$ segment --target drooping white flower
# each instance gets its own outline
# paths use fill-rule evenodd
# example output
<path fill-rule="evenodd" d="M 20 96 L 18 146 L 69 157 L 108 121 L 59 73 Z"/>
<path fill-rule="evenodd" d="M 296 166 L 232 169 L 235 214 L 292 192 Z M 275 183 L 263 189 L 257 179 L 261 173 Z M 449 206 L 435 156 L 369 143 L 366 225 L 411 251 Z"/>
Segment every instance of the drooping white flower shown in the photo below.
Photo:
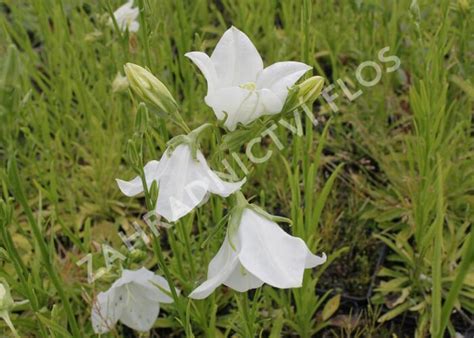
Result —
<path fill-rule="evenodd" d="M 123 270 L 121 277 L 113 283 L 110 289 L 105 292 L 100 292 L 97 297 L 93 305 L 91 318 L 93 327 L 95 333 L 100 334 L 110 331 L 115 325 L 119 321 L 131 328 L 138 331 L 146 331 L 150 330 L 156 320 L 160 310 L 160 303 L 172 303 L 173 299 L 170 296 L 170 288 L 168 282 L 163 278 L 144 268 L 135 271 L 129 270 Z"/>
<path fill-rule="evenodd" d="M 264 283 L 279 288 L 296 288 L 302 285 L 304 270 L 323 264 L 326 260 L 326 254 L 321 257 L 312 254 L 302 239 L 291 236 L 281 229 L 278 224 L 248 207 L 243 210 L 237 230 L 229 230 L 221 247 L 216 255 L 209 264 L 207 280 L 194 290 L 188 297 L 196 299 L 203 299 L 210 295 L 219 285 L 223 284 L 237 291 L 242 292 L 259 287 Z"/>
<path fill-rule="evenodd" d="M 173 150 L 167 149 L 160 161 L 149 161 L 144 168 L 144 172 L 147 185 L 149 189 L 154 181 L 157 181 L 159 191 L 158 198 L 155 209 L 156 213 L 164 217 L 169 221 L 173 222 L 186 215 L 203 202 L 210 192 L 211 193 L 226 197 L 240 189 L 245 180 L 233 183 L 224 181 L 217 176 L 217 174 L 210 169 L 201 151 L 197 150 L 196 158 L 193 158 L 191 146 L 187 144 L 180 144 Z M 144 191 L 140 177 L 136 177 L 130 181 L 116 180 L 121 191 L 128 196 L 134 196 Z"/>
<path fill-rule="evenodd" d="M 118 26 L 120 30 L 125 32 L 127 30 L 130 32 L 137 32 L 139 28 L 139 23 L 137 20 L 139 14 L 139 10 L 137 7 L 133 7 L 133 0 L 130 0 L 116 10 L 113 14 Z M 109 19 L 109 25 L 113 26 L 113 22 L 112 19 Z"/>
<path fill-rule="evenodd" d="M 216 117 L 220 120 L 226 119 L 224 125 L 231 131 L 235 129 L 238 123 L 246 125 L 263 115 L 268 115 L 280 113 L 288 95 L 288 89 L 303 75 L 312 67 L 300 62 L 278 62 L 264 69 L 262 60 L 257 50 L 248 37 L 234 26 L 227 30 L 219 41 L 210 57 L 202 52 L 191 52 L 184 54 L 197 65 L 207 80 L 208 90 L 205 100 L 206 104 L 214 109 Z"/>

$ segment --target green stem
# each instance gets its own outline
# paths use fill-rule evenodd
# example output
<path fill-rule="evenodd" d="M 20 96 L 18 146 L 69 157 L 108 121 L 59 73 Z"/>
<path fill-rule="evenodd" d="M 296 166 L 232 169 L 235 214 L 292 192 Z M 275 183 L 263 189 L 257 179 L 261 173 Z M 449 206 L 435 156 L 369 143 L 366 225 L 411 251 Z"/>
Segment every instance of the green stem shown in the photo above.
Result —
<path fill-rule="evenodd" d="M 178 226 L 179 229 L 180 227 L 181 234 L 183 237 L 184 242 L 187 256 L 188 256 L 189 261 L 191 269 L 191 276 L 192 280 L 194 280 L 196 276 L 196 271 L 194 261 L 188 236 L 186 234 L 185 230 L 183 226 Z"/>
<path fill-rule="evenodd" d="M 140 30 L 143 42 L 145 54 L 145 58 L 146 64 L 149 69 L 152 69 L 149 47 L 147 30 L 147 26 L 144 14 L 145 13 L 144 2 L 143 0 L 138 0 L 139 13 L 139 17 L 141 29 Z"/>
<path fill-rule="evenodd" d="M 250 305 L 249 302 L 249 298 L 248 291 L 243 292 L 237 297 L 240 298 L 239 311 L 241 312 L 241 316 L 245 326 L 244 325 L 245 333 L 245 337 L 255 337 L 256 335 L 255 321 L 256 315 L 256 302 L 255 302 L 258 297 L 259 291 L 257 290 Z"/>
<path fill-rule="evenodd" d="M 170 272 L 165 262 L 165 259 L 159 241 L 159 237 L 153 236 L 153 244 L 154 252 L 158 259 L 160 265 L 165 275 L 165 277 L 169 284 L 172 297 L 177 309 L 181 323 L 186 332 L 186 336 L 189 336 L 188 328 L 186 324 L 186 311 L 183 311 L 181 304 L 181 300 L 179 299 L 177 291 Z"/>
<path fill-rule="evenodd" d="M 160 266 L 164 273 L 170 287 L 171 295 L 178 311 L 179 317 L 187 336 L 188 336 L 188 328 L 186 324 L 186 311 L 182 311 L 181 302 L 178 296 L 175 285 L 170 272 L 166 264 L 159 240 L 159 237 L 153 234 L 153 246 L 154 252 L 158 259 Z M 151 200 L 150 196 L 146 182 L 144 172 L 142 167 L 140 174 L 141 179 L 144 190 L 146 204 L 149 211 L 155 209 Z"/>

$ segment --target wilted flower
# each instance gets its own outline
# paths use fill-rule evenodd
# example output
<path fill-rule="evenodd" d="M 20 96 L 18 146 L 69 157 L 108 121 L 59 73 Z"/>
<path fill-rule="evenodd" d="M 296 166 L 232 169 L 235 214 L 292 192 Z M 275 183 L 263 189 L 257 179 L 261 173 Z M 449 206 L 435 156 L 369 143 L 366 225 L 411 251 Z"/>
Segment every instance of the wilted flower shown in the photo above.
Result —
<path fill-rule="evenodd" d="M 209 167 L 201 151 L 194 149 L 188 144 L 180 144 L 174 149 L 168 148 L 162 157 L 160 161 L 151 161 L 146 164 L 144 168 L 144 174 L 148 188 L 150 188 L 154 180 L 158 183 L 159 191 L 158 198 L 155 209 L 158 214 L 164 217 L 169 221 L 173 222 L 184 216 L 205 200 L 208 194 L 211 193 L 226 197 L 240 189 L 245 180 L 236 183 L 226 182 L 219 178 Z M 134 196 L 144 191 L 140 177 L 137 177 L 130 181 L 116 180 L 121 191 L 128 196 Z"/>
<path fill-rule="evenodd" d="M 230 224 L 224 242 L 216 255 L 209 264 L 207 280 L 192 292 L 189 297 L 196 299 L 203 299 L 210 295 L 219 285 L 223 284 L 237 291 L 242 292 L 259 287 L 264 283 L 279 288 L 292 288 L 301 287 L 303 278 L 304 270 L 323 264 L 326 260 L 326 256 L 319 257 L 311 253 L 302 239 L 291 236 L 281 229 L 278 224 L 271 220 L 271 216 L 249 205 L 231 214 L 231 223 L 232 219 L 237 222 L 237 230 Z"/>
<path fill-rule="evenodd" d="M 129 84 L 133 91 L 142 99 L 146 102 L 154 104 L 162 110 L 170 114 L 175 112 L 177 109 L 177 104 L 172 95 L 164 84 L 149 71 L 142 67 L 132 63 L 127 63 L 124 68 Z"/>
<path fill-rule="evenodd" d="M 117 9 L 113 14 L 116 22 L 118 26 L 121 31 L 137 32 L 139 28 L 139 23 L 137 20 L 139 14 L 139 10 L 137 7 L 133 7 L 133 0 L 129 0 L 129 1 Z M 113 21 L 110 17 L 109 21 L 109 25 L 113 26 Z"/>
<path fill-rule="evenodd" d="M 173 299 L 169 296 L 170 290 L 169 283 L 163 278 L 144 268 L 135 271 L 131 270 L 123 270 L 121 277 L 113 283 L 110 289 L 105 292 L 99 292 L 96 300 L 93 305 L 92 314 L 92 321 L 94 332 L 100 334 L 110 331 L 115 325 L 119 321 L 131 328 L 138 331 L 147 331 L 151 329 L 159 313 L 160 307 L 160 303 L 172 303 Z"/>
<path fill-rule="evenodd" d="M 211 56 L 201 52 L 191 52 L 186 54 L 199 68 L 207 79 L 208 91 L 205 101 L 208 106 L 212 107 L 219 121 L 225 119 L 224 125 L 231 131 L 235 129 L 238 123 L 246 125 L 263 115 L 277 114 L 281 111 L 288 95 L 288 89 L 305 73 L 312 67 L 300 62 L 278 62 L 264 69 L 262 60 L 255 47 L 247 36 L 235 27 L 231 27 L 223 35 Z"/>

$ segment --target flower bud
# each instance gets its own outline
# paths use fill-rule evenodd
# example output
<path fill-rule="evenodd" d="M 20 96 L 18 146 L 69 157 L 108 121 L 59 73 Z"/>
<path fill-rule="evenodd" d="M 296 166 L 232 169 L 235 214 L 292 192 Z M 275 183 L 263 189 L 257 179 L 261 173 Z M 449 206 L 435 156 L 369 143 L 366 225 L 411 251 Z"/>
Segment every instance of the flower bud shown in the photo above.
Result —
<path fill-rule="evenodd" d="M 141 153 L 138 148 L 136 143 L 133 139 L 129 139 L 127 145 L 127 157 L 129 162 L 135 170 L 141 166 Z"/>
<path fill-rule="evenodd" d="M 318 76 L 314 76 L 307 79 L 301 83 L 290 88 L 288 96 L 282 111 L 285 113 L 287 112 L 291 112 L 303 105 L 312 105 L 314 101 L 318 98 L 324 85 L 324 78 Z"/>
<path fill-rule="evenodd" d="M 324 78 L 318 76 L 314 76 L 306 80 L 298 85 L 299 89 L 297 97 L 300 104 L 306 103 L 311 104 L 318 98 L 320 94 L 324 84 Z"/>
<path fill-rule="evenodd" d="M 143 102 L 141 102 L 138 107 L 135 122 L 135 130 L 139 133 L 143 133 L 146 131 L 148 124 L 148 110 L 146 106 Z"/>
<path fill-rule="evenodd" d="M 144 68 L 132 63 L 127 63 L 124 68 L 131 89 L 143 100 L 148 103 L 155 105 L 161 110 L 169 114 L 174 114 L 177 110 L 177 104 L 173 97 L 165 85 L 150 72 Z"/>

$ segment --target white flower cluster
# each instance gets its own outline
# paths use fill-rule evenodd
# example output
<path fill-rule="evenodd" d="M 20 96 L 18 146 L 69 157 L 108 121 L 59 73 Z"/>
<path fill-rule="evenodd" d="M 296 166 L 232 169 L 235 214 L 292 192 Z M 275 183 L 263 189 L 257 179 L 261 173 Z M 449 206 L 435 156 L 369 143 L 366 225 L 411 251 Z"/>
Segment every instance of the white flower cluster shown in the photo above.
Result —
<path fill-rule="evenodd" d="M 199 148 L 196 135 L 199 128 L 189 134 L 174 138 L 159 161 L 153 160 L 144 166 L 144 183 L 141 176 L 128 181 L 116 179 L 120 189 L 126 196 L 134 196 L 141 193 L 155 182 L 159 192 L 154 212 L 170 221 L 175 222 L 205 202 L 210 193 L 225 197 L 234 194 L 236 202 L 230 212 L 227 233 L 223 244 L 209 265 L 206 280 L 189 294 L 189 298 L 202 299 L 210 295 L 219 285 L 223 284 L 237 291 L 242 292 L 260 287 L 265 283 L 277 288 L 296 288 L 302 285 L 304 270 L 323 264 L 326 260 L 326 256 L 319 257 L 312 254 L 303 240 L 289 235 L 277 225 L 275 218 L 258 207 L 247 202 L 240 191 L 245 181 L 227 182 L 221 179 L 208 165 Z M 230 132 L 240 125 L 247 125 L 264 115 L 278 114 L 283 110 L 290 89 L 311 67 L 301 62 L 278 62 L 264 69 L 262 60 L 255 47 L 247 36 L 236 28 L 232 27 L 224 33 L 210 57 L 201 52 L 191 52 L 186 54 L 197 66 L 207 79 L 208 91 L 204 101 L 213 109 L 216 116 Z M 169 292 L 170 288 L 166 280 L 143 268 L 137 271 L 124 270 L 121 278 L 116 281 L 108 291 L 99 293 L 93 308 L 92 320 L 94 330 L 98 333 L 107 332 L 118 320 L 135 330 L 146 331 L 152 327 L 158 315 L 160 304 L 173 302 Z M 116 20 L 120 27 L 126 22 L 129 30 L 139 27 L 131 22 L 137 17 L 129 2 L 117 11 Z M 150 97 L 150 102 L 160 102 L 160 95 Z"/>

